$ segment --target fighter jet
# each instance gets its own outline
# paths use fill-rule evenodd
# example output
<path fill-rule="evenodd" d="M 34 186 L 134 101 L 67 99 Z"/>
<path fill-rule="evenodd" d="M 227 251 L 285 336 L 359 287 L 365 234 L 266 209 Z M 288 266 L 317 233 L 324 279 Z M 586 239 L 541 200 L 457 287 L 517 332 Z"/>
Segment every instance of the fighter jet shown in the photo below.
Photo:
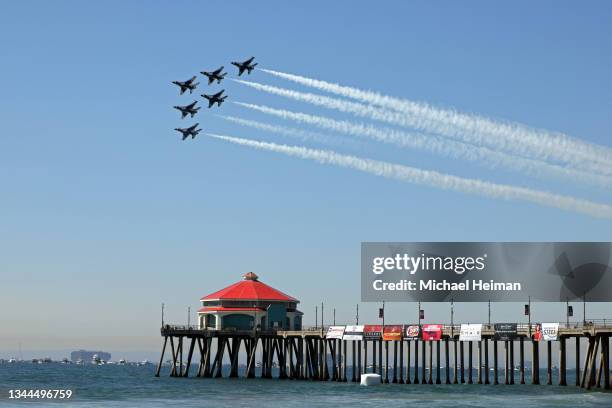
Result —
<path fill-rule="evenodd" d="M 200 108 L 201 107 L 195 107 L 198 101 L 194 101 L 194 102 L 188 105 L 184 106 L 174 106 L 174 108 L 180 111 L 181 111 L 182 117 L 181 115 L 181 119 L 183 119 L 189 114 L 190 114 L 192 118 L 193 118 Z"/>
<path fill-rule="evenodd" d="M 211 108 L 216 102 L 220 108 L 221 105 L 227 97 L 227 95 L 222 97 L 221 95 L 225 92 L 222 89 L 221 91 L 215 94 L 211 95 L 202 94 L 201 96 L 207 99 L 208 101 L 208 108 Z"/>
<path fill-rule="evenodd" d="M 179 132 L 182 133 L 182 139 L 183 141 L 189 137 L 190 136 L 194 139 L 202 129 L 196 129 L 199 125 L 199 123 L 197 123 L 192 126 L 187 128 L 175 128 L 174 130 Z"/>
<path fill-rule="evenodd" d="M 224 66 L 221 66 L 220 68 L 216 70 L 211 72 L 201 71 L 201 74 L 207 76 L 208 78 L 208 85 L 210 85 L 216 80 L 219 85 L 223 79 L 227 74 L 228 73 L 222 73 Z"/>
<path fill-rule="evenodd" d="M 180 82 L 182 81 L 172 81 L 172 83 L 180 87 L 180 95 L 182 95 L 186 90 L 190 90 L 190 95 L 196 88 L 199 83 L 194 83 L 196 76 L 193 76 L 193 77 L 186 81 Z"/>
<path fill-rule="evenodd" d="M 249 75 L 258 63 L 252 64 L 252 62 L 255 57 L 251 57 L 251 58 L 243 62 L 231 62 L 231 64 L 236 66 L 237 68 L 238 66 L 239 71 L 238 75 L 240 76 L 244 73 L 245 69 Z"/>

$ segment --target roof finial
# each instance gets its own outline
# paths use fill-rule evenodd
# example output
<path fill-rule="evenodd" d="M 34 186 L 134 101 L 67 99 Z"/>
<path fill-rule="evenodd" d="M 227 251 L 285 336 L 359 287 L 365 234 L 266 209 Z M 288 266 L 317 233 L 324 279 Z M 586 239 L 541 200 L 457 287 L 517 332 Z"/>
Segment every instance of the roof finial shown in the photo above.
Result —
<path fill-rule="evenodd" d="M 243 277 L 244 280 L 249 280 L 258 281 L 258 275 L 257 275 L 253 272 L 248 272 L 244 274 Z"/>

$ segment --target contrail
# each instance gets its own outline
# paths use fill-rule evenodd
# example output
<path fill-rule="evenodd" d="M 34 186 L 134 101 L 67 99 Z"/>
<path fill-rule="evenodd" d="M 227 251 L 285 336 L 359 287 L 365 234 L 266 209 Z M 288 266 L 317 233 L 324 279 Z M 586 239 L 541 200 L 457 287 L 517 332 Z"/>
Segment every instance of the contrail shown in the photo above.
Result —
<path fill-rule="evenodd" d="M 494 120 L 479 115 L 459 113 L 453 110 L 436 108 L 428 104 L 382 95 L 376 92 L 366 91 L 351 87 L 267 69 L 260 69 L 260 71 L 303 85 L 350 98 L 406 114 L 412 117 L 409 121 L 414 123 L 412 126 L 425 131 L 442 134 L 448 137 L 459 137 L 469 142 L 488 145 L 493 148 L 504 147 L 514 147 L 515 152 L 521 154 L 528 152 L 537 154 L 542 159 L 553 158 L 562 162 L 580 164 L 580 160 L 595 160 L 608 166 L 608 175 L 612 164 L 612 149 L 606 146 L 597 145 L 557 132 L 533 128 L 518 123 Z M 578 157 L 572 160 L 572 155 Z"/>
<path fill-rule="evenodd" d="M 612 206 L 567 196 L 515 186 L 493 183 L 475 179 L 464 178 L 427 170 L 375 160 L 340 154 L 330 150 L 322 150 L 260 141 L 215 134 L 207 134 L 208 136 L 233 143 L 258 149 L 276 152 L 304 159 L 313 160 L 322 164 L 328 164 L 353 169 L 383 177 L 420 185 L 425 185 L 441 189 L 499 199 L 527 201 L 541 205 L 571 211 L 602 218 L 612 218 Z"/>
<path fill-rule="evenodd" d="M 238 105 L 286 120 L 292 120 L 299 123 L 312 125 L 324 129 L 353 136 L 370 138 L 377 141 L 415 149 L 424 150 L 448 157 L 481 163 L 490 168 L 502 167 L 510 170 L 523 172 L 536 177 L 546 176 L 606 187 L 612 186 L 612 178 L 584 172 L 544 162 L 509 155 L 501 152 L 497 152 L 484 147 L 479 147 L 452 140 L 444 140 L 434 136 L 428 136 L 418 133 L 410 133 L 388 128 L 383 128 L 332 119 L 303 113 L 271 108 L 266 106 L 237 102 L 233 102 Z"/>
<path fill-rule="evenodd" d="M 318 133 L 299 129 L 269 124 L 257 121 L 249 120 L 232 116 L 224 115 L 214 115 L 220 118 L 240 125 L 264 131 L 278 134 L 298 139 L 302 141 L 311 141 L 329 145 L 343 145 L 358 146 L 359 143 L 353 140 L 339 137 L 332 137 Z"/>

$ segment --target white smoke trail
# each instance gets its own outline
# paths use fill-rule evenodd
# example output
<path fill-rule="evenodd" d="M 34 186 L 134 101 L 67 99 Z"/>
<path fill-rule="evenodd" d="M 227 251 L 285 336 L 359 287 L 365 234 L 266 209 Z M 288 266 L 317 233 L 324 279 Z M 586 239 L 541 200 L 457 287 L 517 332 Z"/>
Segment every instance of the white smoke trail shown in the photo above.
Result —
<path fill-rule="evenodd" d="M 527 201 L 541 205 L 580 213 L 602 218 L 612 218 L 612 206 L 567 196 L 515 186 L 493 183 L 475 179 L 464 178 L 433 171 L 353 156 L 340 154 L 333 151 L 313 149 L 300 146 L 293 146 L 214 134 L 207 134 L 208 136 L 244 146 L 281 153 L 299 158 L 313 160 L 322 164 L 328 164 L 357 170 L 375 175 L 420 185 L 425 185 L 447 190 L 499 199 Z"/>
<path fill-rule="evenodd" d="M 369 138 L 381 142 L 394 144 L 399 146 L 428 151 L 448 157 L 481 163 L 490 168 L 502 167 L 516 171 L 520 171 L 538 177 L 546 176 L 606 187 L 612 185 L 612 178 L 575 170 L 544 162 L 513 156 L 500 152 L 493 151 L 485 147 L 478 147 L 451 140 L 443 140 L 434 136 L 427 136 L 417 133 L 410 133 L 387 128 L 382 128 L 331 119 L 330 118 L 271 108 L 266 106 L 237 102 L 233 102 L 237 105 L 281 118 L 315 126 L 324 129 L 353 136 Z"/>
<path fill-rule="evenodd" d="M 356 141 L 339 137 L 333 137 L 314 132 L 307 131 L 300 129 L 293 128 L 275 125 L 226 115 L 214 115 L 220 118 L 240 125 L 264 131 L 278 134 L 298 139 L 302 141 L 310 141 L 330 145 L 336 145 L 351 146 L 355 147 L 359 145 Z"/>
<path fill-rule="evenodd" d="M 495 120 L 478 115 L 461 113 L 452 110 L 436 108 L 428 104 L 392 97 L 337 84 L 267 69 L 260 69 L 260 71 L 303 85 L 382 107 L 392 109 L 412 117 L 409 121 L 417 129 L 440 134 L 449 137 L 458 137 L 472 143 L 487 145 L 493 148 L 511 148 L 516 154 L 537 154 L 536 158 L 557 160 L 564 163 L 580 164 L 582 160 L 594 160 L 608 167 L 607 175 L 612 162 L 612 149 L 606 146 L 597 145 L 557 132 L 533 128 L 517 123 Z"/>

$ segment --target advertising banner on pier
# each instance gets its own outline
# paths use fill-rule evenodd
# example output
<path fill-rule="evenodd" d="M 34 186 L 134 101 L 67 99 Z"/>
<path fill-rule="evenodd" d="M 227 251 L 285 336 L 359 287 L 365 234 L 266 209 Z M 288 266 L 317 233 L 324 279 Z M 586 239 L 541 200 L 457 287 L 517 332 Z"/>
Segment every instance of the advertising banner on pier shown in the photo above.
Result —
<path fill-rule="evenodd" d="M 437 341 L 441 340 L 442 336 L 442 324 L 424 324 L 422 327 L 422 337 L 424 341 Z"/>
<path fill-rule="evenodd" d="M 461 324 L 460 330 L 460 334 L 459 341 L 480 341 L 482 333 L 482 324 Z"/>
<path fill-rule="evenodd" d="M 541 340 L 546 341 L 554 341 L 558 339 L 558 337 L 559 323 L 542 323 L 541 326 L 541 334 L 542 332 Z"/>
<path fill-rule="evenodd" d="M 364 336 L 364 340 L 380 340 L 382 336 L 382 325 L 364 325 L 364 330 L 363 334 Z"/>
<path fill-rule="evenodd" d="M 418 325 L 407 325 L 404 332 L 405 334 L 405 338 L 409 339 L 410 340 L 415 340 L 419 338 L 420 336 L 420 326 Z"/>
<path fill-rule="evenodd" d="M 363 339 L 364 330 L 364 326 L 362 325 L 354 325 L 350 326 L 345 326 L 345 328 L 343 336 L 343 340 L 360 341 Z"/>
<path fill-rule="evenodd" d="M 390 341 L 392 341 L 401 340 L 402 336 L 402 330 L 403 326 L 399 325 L 386 325 L 384 326 L 383 335 L 383 340 Z"/>
<path fill-rule="evenodd" d="M 482 302 L 486 301 L 503 302 L 517 302 L 531 297 L 532 300 L 550 302 L 569 301 L 586 298 L 594 302 L 612 302 L 612 242 L 363 242 L 361 246 L 361 300 L 367 302 L 397 301 L 446 302 Z"/>
<path fill-rule="evenodd" d="M 329 339 L 342 339 L 345 330 L 345 326 L 329 326 L 326 334 L 326 338 Z"/>
<path fill-rule="evenodd" d="M 501 341 L 512 341 L 518 337 L 518 331 L 516 323 L 494 323 L 494 340 Z"/>

